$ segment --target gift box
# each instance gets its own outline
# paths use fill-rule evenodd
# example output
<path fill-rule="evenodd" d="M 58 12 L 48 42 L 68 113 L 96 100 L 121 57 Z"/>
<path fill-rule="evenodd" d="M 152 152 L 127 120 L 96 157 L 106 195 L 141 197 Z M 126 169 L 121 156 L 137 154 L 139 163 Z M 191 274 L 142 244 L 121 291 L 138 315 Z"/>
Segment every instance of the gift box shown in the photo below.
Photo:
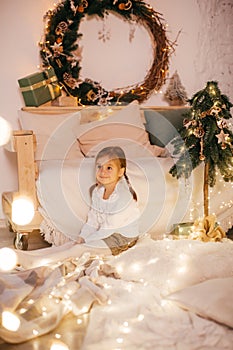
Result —
<path fill-rule="evenodd" d="M 61 92 L 59 84 L 53 68 L 50 68 L 43 71 L 32 74 L 18 80 L 18 81 L 26 106 L 35 106 L 37 107 L 43 104 L 56 98 L 61 95 Z"/>
<path fill-rule="evenodd" d="M 169 233 L 171 234 L 173 239 L 187 239 L 192 232 L 193 224 L 195 223 L 191 222 L 186 222 L 184 223 L 174 224 L 171 232 Z"/>
<path fill-rule="evenodd" d="M 53 106 L 66 107 L 77 107 L 78 103 L 77 101 L 77 97 L 69 96 L 59 96 L 51 102 L 52 107 Z"/>

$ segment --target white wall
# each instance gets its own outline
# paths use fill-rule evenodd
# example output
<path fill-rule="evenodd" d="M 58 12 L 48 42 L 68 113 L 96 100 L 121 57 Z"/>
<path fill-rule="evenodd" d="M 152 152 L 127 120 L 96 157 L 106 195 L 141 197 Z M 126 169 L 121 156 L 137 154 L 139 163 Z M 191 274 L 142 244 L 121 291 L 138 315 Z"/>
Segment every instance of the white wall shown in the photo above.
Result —
<path fill-rule="evenodd" d="M 168 26 L 167 35 L 171 41 L 175 40 L 178 33 L 180 31 L 175 52 L 170 61 L 170 76 L 177 70 L 189 97 L 198 90 L 204 87 L 207 80 L 218 80 L 221 90 L 233 100 L 232 62 L 232 11 L 232 1 L 216 0 L 148 0 L 155 10 L 162 14 Z M 43 32 L 43 16 L 48 9 L 53 7 L 54 0 L 0 0 L 0 31 L 1 35 L 0 74 L 0 115 L 7 119 L 14 129 L 18 128 L 17 117 L 17 112 L 24 104 L 17 81 L 20 78 L 37 71 L 40 63 L 38 43 Z M 102 27 L 102 22 L 94 25 L 90 21 L 86 21 L 83 25 L 81 32 L 88 40 L 88 44 L 84 45 L 83 75 L 90 73 L 92 68 L 101 81 L 111 84 L 111 70 L 107 70 L 106 62 L 110 63 L 121 72 L 114 75 L 124 79 L 126 72 L 130 73 L 129 79 L 135 79 L 137 83 L 144 75 L 145 71 L 148 67 L 148 55 L 150 55 L 150 42 L 145 34 L 137 34 L 137 43 L 134 49 L 130 48 L 131 52 L 122 52 L 123 37 L 119 35 L 117 39 L 122 38 L 120 42 L 120 50 L 114 51 L 116 44 L 114 34 L 114 27 L 119 33 L 119 22 L 110 28 L 111 40 L 105 45 L 94 38 L 93 33 L 98 33 L 97 25 Z M 17 190 L 16 156 L 0 148 L 0 192 Z M 144 104 L 151 105 L 164 105 L 163 94 L 154 95 Z M 108 54 L 115 52 L 107 61 L 106 54 L 102 52 L 107 48 Z M 3 215 L 0 205 L 0 219 Z M 121 80 L 116 81 L 116 85 L 120 84 Z M 165 84 L 162 93 L 167 89 Z M 129 64 L 133 60 L 134 64 Z"/>

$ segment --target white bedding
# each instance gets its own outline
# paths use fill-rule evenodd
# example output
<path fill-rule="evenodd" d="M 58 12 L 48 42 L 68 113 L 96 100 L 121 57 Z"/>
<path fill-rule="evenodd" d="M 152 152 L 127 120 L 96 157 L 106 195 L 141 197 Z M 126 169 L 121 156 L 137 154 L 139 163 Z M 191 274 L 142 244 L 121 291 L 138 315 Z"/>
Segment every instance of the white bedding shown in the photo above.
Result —
<path fill-rule="evenodd" d="M 141 211 L 140 228 L 141 234 L 148 232 L 155 238 L 162 238 L 171 231 L 172 225 L 181 222 L 188 222 L 203 216 L 203 167 L 197 167 L 188 181 L 182 179 L 178 180 L 169 174 L 169 170 L 175 160 L 171 158 L 146 157 L 128 159 L 127 172 L 131 182 L 138 195 L 139 207 Z M 61 161 L 57 160 L 42 161 L 40 167 L 40 174 L 37 183 L 38 195 L 41 206 L 41 211 L 45 219 L 42 225 L 42 229 L 45 233 L 47 240 L 58 245 L 65 242 L 60 240 L 60 235 L 56 236 L 55 232 L 61 232 L 70 239 L 75 240 L 85 220 L 90 202 L 89 189 L 94 182 L 94 158 L 84 158 L 82 159 Z M 217 179 L 216 186 L 210 190 L 210 214 L 215 214 L 220 224 L 225 231 L 232 227 L 233 217 L 232 207 L 233 189 L 232 184 Z M 57 243 L 54 237 L 58 237 Z"/>
<path fill-rule="evenodd" d="M 203 243 L 183 240 L 175 242 L 166 240 L 154 242 L 146 238 L 140 245 L 116 258 L 112 259 L 111 264 L 119 271 L 120 279 L 111 279 L 103 277 L 97 280 L 104 284 L 111 302 L 107 305 L 94 308 L 91 314 L 91 319 L 82 349 L 119 349 L 157 349 L 161 350 L 176 349 L 213 349 L 217 350 L 232 349 L 233 339 L 233 330 L 223 326 L 224 320 L 233 326 L 233 305 L 230 297 L 233 287 L 232 252 L 233 244 L 209 243 Z M 201 292 L 198 296 L 195 289 L 188 294 L 192 301 L 196 296 L 196 305 L 189 308 L 186 303 L 186 311 L 178 306 L 172 299 L 174 291 L 185 291 L 187 287 L 193 288 L 204 281 L 211 282 L 220 277 L 224 279 L 212 286 L 212 292 L 220 303 L 214 303 L 208 308 L 208 295 Z M 218 289 L 223 281 L 227 281 L 222 289 Z M 204 318 L 199 317 L 198 313 L 207 316 Z M 221 325 L 215 322 L 221 320 Z"/>
<path fill-rule="evenodd" d="M 137 349 L 178 350 L 231 350 L 233 342 L 233 306 L 232 302 L 233 276 L 233 242 L 227 239 L 222 242 L 204 242 L 188 240 L 151 240 L 149 236 L 144 236 L 134 247 L 116 257 L 96 255 L 90 256 L 87 247 L 85 255 L 80 254 L 80 245 L 69 244 L 62 247 L 55 247 L 34 251 L 18 251 L 19 261 L 24 262 L 24 270 L 13 274 L 1 273 L 1 307 L 15 313 L 21 322 L 19 329 L 13 332 L 0 327 L 0 337 L 11 343 L 20 343 L 55 330 L 53 334 L 59 334 L 56 329 L 66 314 L 73 314 L 73 326 L 70 322 L 69 336 L 62 332 L 60 341 L 71 350 L 81 349 L 73 345 L 78 334 L 77 325 L 83 314 L 90 310 L 90 318 L 81 350 Z M 50 265 L 44 266 L 45 256 L 50 257 Z M 38 267 L 30 270 L 34 258 Z M 36 344 L 40 344 L 39 337 Z"/>

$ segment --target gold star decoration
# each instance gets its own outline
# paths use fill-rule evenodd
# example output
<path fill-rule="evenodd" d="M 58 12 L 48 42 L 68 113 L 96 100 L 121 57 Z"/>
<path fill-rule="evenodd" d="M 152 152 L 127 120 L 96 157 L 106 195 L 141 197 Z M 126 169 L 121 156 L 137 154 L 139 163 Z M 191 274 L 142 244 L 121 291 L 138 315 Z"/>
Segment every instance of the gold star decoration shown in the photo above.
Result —
<path fill-rule="evenodd" d="M 225 134 L 223 130 L 221 130 L 219 134 L 215 135 L 218 139 L 218 143 L 226 143 L 227 141 L 227 137 L 228 139 L 229 134 Z"/>

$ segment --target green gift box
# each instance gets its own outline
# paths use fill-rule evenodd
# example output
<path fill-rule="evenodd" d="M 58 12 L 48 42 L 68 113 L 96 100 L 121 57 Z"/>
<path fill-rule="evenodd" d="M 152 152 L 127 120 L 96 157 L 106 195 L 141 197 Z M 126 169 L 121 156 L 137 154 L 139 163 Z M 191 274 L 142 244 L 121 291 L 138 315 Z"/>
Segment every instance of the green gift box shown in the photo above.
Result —
<path fill-rule="evenodd" d="M 186 223 L 182 223 L 174 224 L 171 233 L 170 231 L 170 235 L 172 235 L 174 239 L 184 239 L 189 237 L 189 236 L 192 232 L 192 228 L 194 223 L 192 222 L 184 222 Z"/>
<path fill-rule="evenodd" d="M 32 74 L 18 80 L 18 81 L 26 106 L 35 106 L 37 107 L 43 104 L 56 98 L 61 95 L 61 92 L 59 84 L 53 68 L 50 68 L 43 71 Z"/>

